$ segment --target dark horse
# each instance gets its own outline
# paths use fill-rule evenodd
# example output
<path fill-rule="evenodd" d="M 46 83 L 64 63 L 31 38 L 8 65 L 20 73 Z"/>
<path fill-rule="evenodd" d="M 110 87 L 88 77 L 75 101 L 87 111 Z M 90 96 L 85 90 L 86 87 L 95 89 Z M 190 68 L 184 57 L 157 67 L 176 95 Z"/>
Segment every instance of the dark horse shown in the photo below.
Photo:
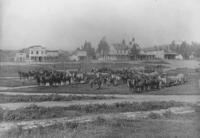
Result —
<path fill-rule="evenodd" d="M 103 80 L 100 78 L 96 78 L 92 80 L 91 79 L 90 84 L 91 88 L 95 87 L 93 86 L 96 85 L 98 86 L 98 89 L 100 89 L 103 83 Z"/>

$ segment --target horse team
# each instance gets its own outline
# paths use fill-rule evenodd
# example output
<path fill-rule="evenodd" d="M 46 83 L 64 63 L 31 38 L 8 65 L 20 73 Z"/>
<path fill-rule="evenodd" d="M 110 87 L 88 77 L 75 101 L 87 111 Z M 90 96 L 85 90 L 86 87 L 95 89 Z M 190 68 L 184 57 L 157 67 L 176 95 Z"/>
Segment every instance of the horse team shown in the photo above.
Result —
<path fill-rule="evenodd" d="M 129 88 L 130 91 L 135 92 L 139 92 L 153 90 L 161 89 L 162 88 L 167 87 L 184 84 L 186 82 L 185 75 L 181 73 L 176 75 L 169 75 L 165 73 L 159 73 L 155 71 L 150 73 L 144 73 L 144 71 L 140 71 L 133 69 L 129 69 L 113 70 L 108 68 L 104 68 L 98 69 L 93 68 L 91 71 L 82 73 L 77 71 L 67 71 L 45 70 L 41 70 L 33 71 L 33 70 L 26 72 L 18 72 L 20 79 L 32 79 L 36 80 L 37 84 L 41 86 L 56 86 L 67 85 L 84 83 L 89 84 L 91 88 L 97 88 L 99 89 L 103 87 L 116 86 L 126 84 Z"/>

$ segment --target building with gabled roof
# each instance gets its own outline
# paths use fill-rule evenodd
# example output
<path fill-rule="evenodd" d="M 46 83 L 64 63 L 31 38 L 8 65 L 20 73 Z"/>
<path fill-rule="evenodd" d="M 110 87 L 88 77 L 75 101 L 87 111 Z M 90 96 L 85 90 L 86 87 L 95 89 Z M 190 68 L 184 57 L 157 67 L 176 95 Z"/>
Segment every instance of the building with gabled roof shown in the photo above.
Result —
<path fill-rule="evenodd" d="M 97 59 L 101 60 L 106 61 L 112 60 L 110 61 L 121 60 L 129 60 L 129 53 L 130 47 L 124 43 L 116 43 L 109 46 L 110 47 L 109 51 L 107 55 L 101 56 Z"/>

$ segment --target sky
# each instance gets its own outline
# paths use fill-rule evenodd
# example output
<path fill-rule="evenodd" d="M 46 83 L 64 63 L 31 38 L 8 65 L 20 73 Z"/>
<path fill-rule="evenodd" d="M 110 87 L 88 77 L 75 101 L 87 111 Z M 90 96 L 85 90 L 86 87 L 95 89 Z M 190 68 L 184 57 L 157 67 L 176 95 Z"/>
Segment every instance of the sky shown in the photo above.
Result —
<path fill-rule="evenodd" d="M 142 47 L 147 47 L 169 43 L 173 40 L 178 42 L 185 41 L 192 42 L 190 41 L 200 42 L 200 0 L 0 0 L 0 49 L 20 49 L 34 45 L 42 45 L 50 49 L 57 49 L 72 50 L 84 44 L 85 40 L 90 41 L 95 48 L 101 39 L 105 36 L 107 41 L 111 44 L 121 42 L 123 38 L 127 42 L 134 37 L 136 42 Z"/>

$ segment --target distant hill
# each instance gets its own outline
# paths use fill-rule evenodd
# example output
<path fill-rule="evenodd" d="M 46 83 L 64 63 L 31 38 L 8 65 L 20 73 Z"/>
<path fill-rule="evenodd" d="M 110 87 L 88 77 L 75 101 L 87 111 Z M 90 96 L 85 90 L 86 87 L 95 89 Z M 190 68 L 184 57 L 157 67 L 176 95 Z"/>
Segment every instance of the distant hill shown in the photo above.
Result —
<path fill-rule="evenodd" d="M 0 49 L 0 62 L 10 62 L 14 61 L 15 53 L 16 55 L 17 50 L 4 50 Z"/>

